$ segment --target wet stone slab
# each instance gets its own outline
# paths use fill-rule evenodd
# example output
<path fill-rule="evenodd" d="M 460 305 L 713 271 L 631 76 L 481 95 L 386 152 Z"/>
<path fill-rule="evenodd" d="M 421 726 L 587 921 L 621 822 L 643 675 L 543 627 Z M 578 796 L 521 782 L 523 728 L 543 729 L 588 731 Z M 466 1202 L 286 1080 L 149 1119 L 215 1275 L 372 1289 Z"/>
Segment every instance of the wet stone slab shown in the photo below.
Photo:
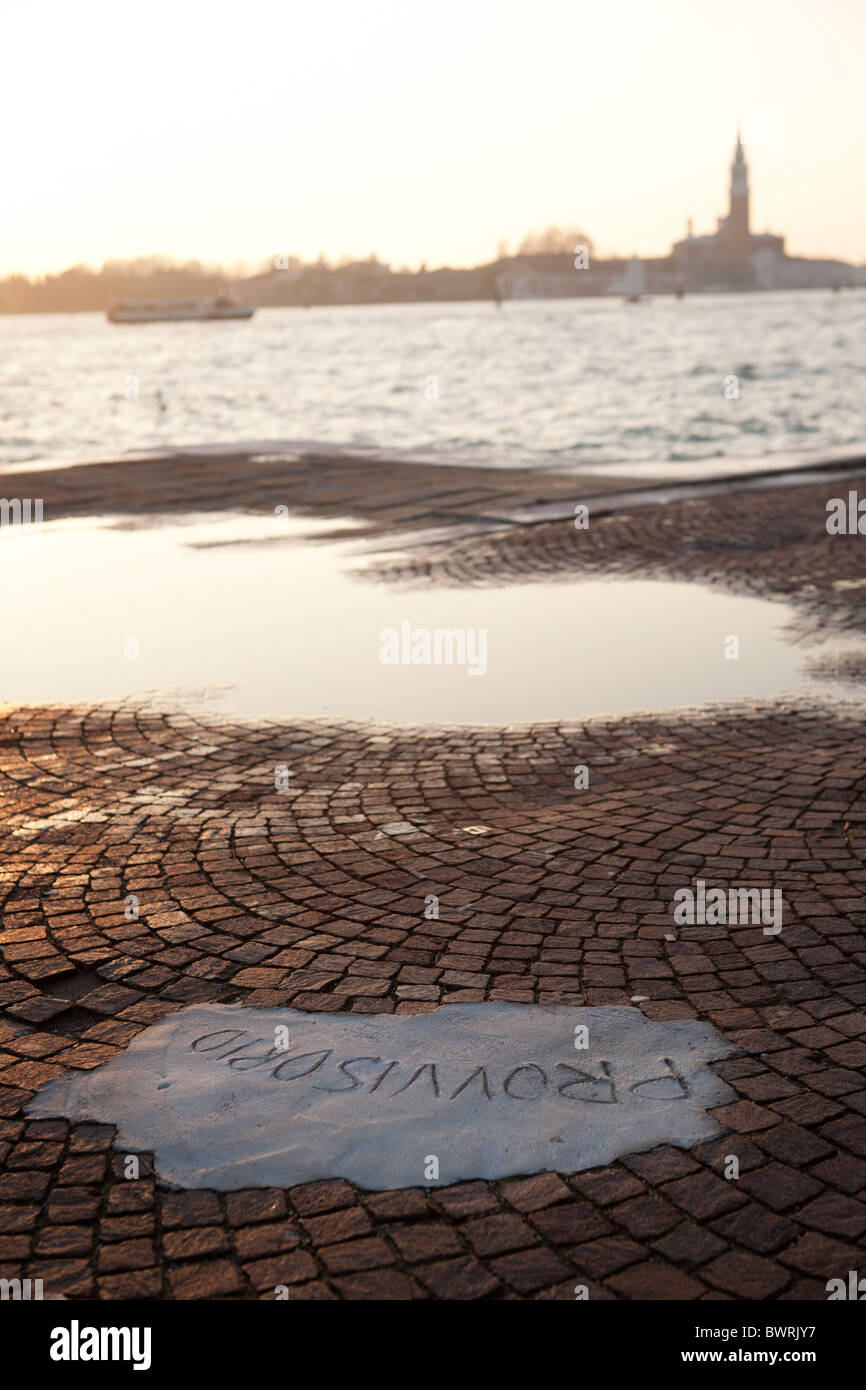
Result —
<path fill-rule="evenodd" d="M 735 1050 L 710 1024 L 694 1021 L 654 1023 L 627 1007 L 551 1008 L 503 1003 L 466 1003 L 415 1016 L 328 1014 L 209 1005 L 186 1008 L 141 1033 L 127 1050 L 96 1070 L 47 1083 L 28 1109 L 32 1116 L 98 1121 L 118 1126 L 117 1150 L 155 1152 L 159 1176 L 178 1186 L 229 1190 L 260 1185 L 285 1187 L 322 1178 L 343 1177 L 366 1189 L 381 1190 L 553 1171 L 574 1172 L 665 1143 L 688 1146 L 722 1132 L 706 1109 L 735 1099 L 732 1090 L 707 1067 Z"/>

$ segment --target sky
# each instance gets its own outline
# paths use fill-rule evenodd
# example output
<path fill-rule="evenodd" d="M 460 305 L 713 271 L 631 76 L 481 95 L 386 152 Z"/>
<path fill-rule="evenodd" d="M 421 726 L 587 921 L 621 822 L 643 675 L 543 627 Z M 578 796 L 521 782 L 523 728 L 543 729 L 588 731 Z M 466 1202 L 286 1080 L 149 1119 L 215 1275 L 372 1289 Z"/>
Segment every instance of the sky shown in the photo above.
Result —
<path fill-rule="evenodd" d="M 245 4 L 173 0 L 126 6 L 111 0 L 2 0 L 0 46 L 4 56 L 0 114 L 4 136 L 0 273 L 40 274 L 73 265 L 156 253 L 213 264 L 258 266 L 280 254 L 379 257 L 395 266 L 468 265 L 491 260 L 503 240 L 512 251 L 525 234 L 554 224 L 582 227 L 600 254 L 665 255 L 692 216 L 695 232 L 710 231 L 726 209 L 733 122 L 741 115 L 750 170 L 753 230 L 785 234 L 789 253 L 866 262 L 866 3 L 862 0 L 508 0 L 245 0 Z"/>

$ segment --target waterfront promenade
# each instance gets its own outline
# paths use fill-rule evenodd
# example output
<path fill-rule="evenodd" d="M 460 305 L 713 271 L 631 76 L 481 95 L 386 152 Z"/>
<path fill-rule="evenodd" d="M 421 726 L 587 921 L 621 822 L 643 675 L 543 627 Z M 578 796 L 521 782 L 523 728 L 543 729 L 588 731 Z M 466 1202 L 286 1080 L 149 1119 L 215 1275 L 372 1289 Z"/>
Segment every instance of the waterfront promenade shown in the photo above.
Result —
<path fill-rule="evenodd" d="M 155 697 L 107 704 L 4 706 L 0 710 L 2 961 L 0 965 L 0 1275 L 43 1279 L 47 1294 L 94 1298 L 271 1298 L 284 1285 L 291 1299 L 573 1298 L 578 1284 L 594 1299 L 818 1299 L 861 1260 L 866 1220 L 866 904 L 866 753 L 862 740 L 863 540 L 825 534 L 825 500 L 866 477 L 610 512 L 582 533 L 563 521 L 501 525 L 502 514 L 538 501 L 580 501 L 610 482 L 388 467 L 364 475 L 334 462 L 312 477 L 302 466 L 255 477 L 256 505 L 369 526 L 370 540 L 404 539 L 401 552 L 384 551 L 364 583 L 447 586 L 604 576 L 682 579 L 787 603 L 800 629 L 839 636 L 848 681 L 827 683 L 827 697 L 743 701 L 582 721 L 497 726 L 402 726 L 324 719 L 249 721 Z M 146 1027 L 193 1002 L 239 1003 L 329 1013 L 417 1013 L 480 1000 L 638 1007 L 651 1021 L 708 1020 L 737 1050 L 712 1066 L 736 1097 L 713 1112 L 724 1132 L 688 1150 L 664 1145 L 590 1170 L 372 1192 L 332 1178 L 287 1189 L 171 1190 L 156 1180 L 150 1154 L 130 1182 L 111 1125 L 26 1118 L 26 1105 L 49 1079 L 105 1063 Z M 243 506 L 252 477 L 233 468 L 189 462 L 185 470 L 140 463 L 67 470 L 45 485 L 55 516 L 98 514 L 158 526 L 167 512 Z M 696 879 L 782 888 L 786 920 L 779 936 L 749 925 L 676 928 L 670 906 L 675 889 Z M 589 787 L 574 789 L 574 764 L 592 768 Z M 275 788 L 274 766 L 291 765 L 290 788 Z M 723 1177 L 729 1154 L 740 1161 L 737 1181 Z M 35 496 L 37 474 L 15 484 Z M 440 916 L 424 916 L 432 893 Z"/>

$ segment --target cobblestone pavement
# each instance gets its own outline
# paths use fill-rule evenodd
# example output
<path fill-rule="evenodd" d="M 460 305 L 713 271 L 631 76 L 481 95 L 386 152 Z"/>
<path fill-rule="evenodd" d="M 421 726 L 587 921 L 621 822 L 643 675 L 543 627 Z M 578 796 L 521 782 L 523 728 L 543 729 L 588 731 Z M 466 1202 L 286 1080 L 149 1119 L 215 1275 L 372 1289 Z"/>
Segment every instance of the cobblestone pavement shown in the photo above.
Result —
<path fill-rule="evenodd" d="M 23 470 L 5 475 L 4 490 L 17 496 L 44 499 L 44 520 L 113 515 L 138 526 L 159 524 L 167 515 L 212 511 L 240 511 L 261 515 L 281 504 L 290 505 L 293 515 L 361 521 L 371 536 L 470 523 L 483 528 L 511 510 L 539 502 L 570 501 L 576 497 L 623 492 L 642 484 L 634 478 L 542 472 L 537 469 L 503 469 L 350 457 L 278 453 L 264 454 L 247 451 L 197 455 L 191 451 L 29 471 Z"/>
<path fill-rule="evenodd" d="M 120 707 L 0 709 L 2 960 L 0 974 L 0 1273 L 44 1279 L 47 1293 L 106 1298 L 272 1297 L 278 1283 L 300 1299 L 431 1298 L 571 1298 L 581 1282 L 595 1299 L 825 1299 L 825 1281 L 861 1266 L 866 1217 L 866 976 L 864 972 L 866 759 L 857 707 L 765 704 L 569 725 L 449 729 L 236 723 L 135 704 Z M 707 1018 L 741 1050 L 715 1067 L 739 1098 L 713 1112 L 728 1132 L 687 1152 L 665 1146 L 588 1172 L 369 1194 L 337 1179 L 284 1190 L 168 1191 L 148 1177 L 125 1181 L 110 1126 L 24 1119 L 23 1108 L 40 1085 L 67 1069 L 93 1069 L 165 1013 L 202 1000 L 361 1012 L 424 1011 L 448 1002 L 489 999 L 559 1003 L 630 1003 L 654 1019 Z M 754 927 L 674 927 L 672 893 L 699 876 L 718 886 L 745 882 L 783 889 L 785 926 L 777 938 Z M 574 764 L 590 766 L 590 788 L 574 790 Z M 739 1156 L 740 1180 L 723 1179 L 725 1154 Z M 289 790 L 274 790 L 275 765 L 290 766 Z M 440 897 L 440 920 L 423 918 L 426 894 Z M 124 899 L 136 895 L 141 917 L 126 921 Z"/>
<path fill-rule="evenodd" d="M 695 580 L 748 596 L 773 597 L 794 606 L 796 636 L 858 636 L 866 632 L 866 545 L 862 536 L 830 536 L 826 532 L 827 500 L 854 492 L 866 498 L 866 472 L 841 481 L 691 499 L 592 518 L 592 498 L 586 494 L 591 516 L 587 529 L 576 529 L 570 520 L 539 523 L 412 549 L 395 556 L 385 556 L 360 577 L 407 586 L 460 586 L 539 582 L 603 576 Z"/>

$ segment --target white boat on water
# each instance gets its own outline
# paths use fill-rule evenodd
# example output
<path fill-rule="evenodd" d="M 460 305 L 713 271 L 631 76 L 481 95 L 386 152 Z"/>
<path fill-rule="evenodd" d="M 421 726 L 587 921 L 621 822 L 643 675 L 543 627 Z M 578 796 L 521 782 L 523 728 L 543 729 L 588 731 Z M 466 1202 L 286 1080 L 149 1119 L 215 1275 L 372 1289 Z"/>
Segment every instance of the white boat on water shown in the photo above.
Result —
<path fill-rule="evenodd" d="M 612 278 L 605 293 L 622 295 L 628 303 L 638 303 L 642 301 L 646 293 L 646 278 L 645 267 L 637 256 L 631 258 L 623 273 Z"/>
<path fill-rule="evenodd" d="M 644 266 L 638 257 L 632 257 L 624 276 L 624 286 L 626 302 L 631 303 L 639 303 L 646 292 L 646 278 Z"/>
<path fill-rule="evenodd" d="M 121 300 L 108 311 L 107 317 L 110 322 L 124 324 L 197 320 L 234 320 L 251 318 L 255 311 L 253 307 L 244 305 L 229 295 L 222 293 L 214 297 L 165 300 Z"/>

